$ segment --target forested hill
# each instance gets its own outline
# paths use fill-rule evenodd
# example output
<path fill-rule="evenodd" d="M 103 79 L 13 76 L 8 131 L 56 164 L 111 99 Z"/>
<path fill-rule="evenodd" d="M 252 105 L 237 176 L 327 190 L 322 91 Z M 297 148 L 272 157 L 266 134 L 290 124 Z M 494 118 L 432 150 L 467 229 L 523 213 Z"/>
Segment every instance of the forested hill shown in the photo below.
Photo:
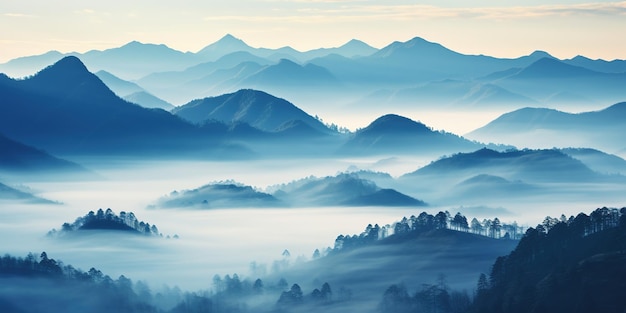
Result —
<path fill-rule="evenodd" d="M 141 234 L 147 236 L 163 237 L 163 233 L 160 233 L 156 225 L 151 225 L 146 222 L 138 220 L 133 212 L 129 212 L 121 211 L 118 217 L 110 208 L 105 211 L 100 208 L 97 212 L 91 211 L 84 216 L 78 218 L 71 224 L 67 222 L 63 224 L 60 230 L 52 229 L 47 236 L 58 236 L 85 230 L 105 230 L 122 231 L 134 234 Z M 179 238 L 175 234 L 173 238 Z"/>
<path fill-rule="evenodd" d="M 512 313 L 547 312 L 557 313 L 562 312 L 624 312 L 626 308 L 626 299 L 623 294 L 626 289 L 626 207 L 619 210 L 604 207 L 596 210 L 589 215 L 583 214 L 561 221 L 549 218 L 535 228 L 529 229 L 514 251 L 507 256 L 498 258 L 489 277 L 481 276 L 477 289 L 477 297 L 472 311 L 481 313 L 502 312 Z"/>

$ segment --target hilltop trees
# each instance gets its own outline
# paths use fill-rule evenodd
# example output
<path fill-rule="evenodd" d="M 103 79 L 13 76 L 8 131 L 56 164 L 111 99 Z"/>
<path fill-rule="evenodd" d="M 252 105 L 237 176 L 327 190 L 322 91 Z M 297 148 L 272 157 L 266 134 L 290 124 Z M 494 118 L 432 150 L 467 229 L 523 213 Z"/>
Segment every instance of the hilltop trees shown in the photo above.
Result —
<path fill-rule="evenodd" d="M 383 226 L 368 224 L 364 231 L 358 235 L 339 235 L 336 239 L 332 251 L 338 251 L 356 248 L 374 243 L 378 240 L 387 238 L 391 236 L 399 237 L 408 236 L 431 231 L 446 229 L 463 232 L 470 232 L 474 234 L 491 237 L 497 239 L 520 239 L 523 229 L 515 222 L 508 224 L 502 223 L 499 218 L 490 219 L 486 219 L 481 222 L 477 219 L 473 217 L 469 225 L 467 217 L 458 212 L 452 218 L 449 212 L 440 211 L 435 215 L 428 214 L 427 212 L 422 212 L 417 216 L 413 215 L 408 218 L 404 217 L 399 221 L 392 224 Z"/>
<path fill-rule="evenodd" d="M 47 236 L 52 236 L 69 233 L 81 230 L 93 230 L 97 229 L 102 230 L 106 230 L 129 231 L 127 232 L 142 234 L 148 236 L 154 236 L 163 237 L 156 225 L 151 225 L 148 223 L 137 219 L 133 212 L 129 212 L 121 211 L 118 217 L 110 208 L 105 211 L 99 208 L 96 212 L 92 211 L 88 212 L 85 216 L 79 217 L 72 223 L 63 223 L 60 232 L 54 229 L 49 232 Z M 173 238 L 179 238 L 176 234 Z"/>

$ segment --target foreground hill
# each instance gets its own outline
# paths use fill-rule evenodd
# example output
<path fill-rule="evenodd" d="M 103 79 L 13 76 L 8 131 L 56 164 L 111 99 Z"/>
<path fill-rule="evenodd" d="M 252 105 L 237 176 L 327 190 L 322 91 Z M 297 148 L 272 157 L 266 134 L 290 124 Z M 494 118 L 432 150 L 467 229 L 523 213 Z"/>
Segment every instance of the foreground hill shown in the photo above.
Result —
<path fill-rule="evenodd" d="M 626 127 L 622 122 L 623 116 L 626 116 L 626 102 L 621 102 L 601 110 L 573 114 L 552 109 L 538 108 L 525 108 L 504 114 L 486 125 L 467 134 L 468 137 L 479 140 L 488 140 L 528 147 L 586 147 L 595 148 L 612 152 L 616 152 L 626 147 L 625 141 Z"/>
<path fill-rule="evenodd" d="M 505 239 L 496 239 L 463 231 L 454 231 L 452 225 L 448 226 L 445 212 L 440 212 L 435 217 L 424 212 L 417 217 L 404 218 L 399 222 L 384 227 L 368 225 L 361 234 L 338 236 L 333 247 L 328 249 L 321 257 L 315 253 L 312 262 L 297 264 L 293 267 L 273 276 L 279 275 L 288 281 L 297 283 L 304 290 L 311 290 L 324 281 L 335 288 L 331 301 L 327 301 L 326 309 L 330 312 L 378 312 L 380 297 L 391 284 L 400 284 L 409 289 L 427 288 L 436 284 L 445 285 L 449 292 L 461 291 L 455 295 L 460 295 L 472 289 L 480 273 L 489 269 L 494 259 L 513 250 L 518 241 Z M 317 308 L 309 306 L 312 298 L 305 297 L 302 304 L 293 304 L 291 308 L 298 308 L 305 312 L 315 312 Z M 347 302 L 345 294 L 349 294 Z"/>
<path fill-rule="evenodd" d="M 400 176 L 392 186 L 403 192 L 422 195 L 435 205 L 466 205 L 471 204 L 491 206 L 500 206 L 504 203 L 519 203 L 519 201 L 547 201 L 544 199 L 558 195 L 579 201 L 598 198 L 620 200 L 620 192 L 626 185 L 626 178 L 619 174 L 619 167 L 606 161 L 613 159 L 603 154 L 593 154 L 584 157 L 584 162 L 572 156 L 577 154 L 556 149 L 542 150 L 509 150 L 502 152 L 484 148 L 470 153 L 459 153 L 439 159 L 410 173 Z"/>
<path fill-rule="evenodd" d="M 626 258 L 624 254 L 626 235 L 625 209 L 610 209 L 605 207 L 597 210 L 589 215 L 582 213 L 565 221 L 543 224 L 528 230 L 516 248 L 508 255 L 497 259 L 492 268 L 489 280 L 485 279 L 479 284 L 473 310 L 475 312 L 590 312 L 621 312 L 626 306 L 626 300 L 621 292 L 626 286 Z"/>
<path fill-rule="evenodd" d="M 453 152 L 474 150 L 483 146 L 479 143 L 473 142 L 453 134 L 435 131 L 423 124 L 398 115 L 389 114 L 379 118 L 366 127 L 357 131 L 339 150 L 339 154 L 366 155 L 371 155 L 427 153 L 438 155 Z"/>

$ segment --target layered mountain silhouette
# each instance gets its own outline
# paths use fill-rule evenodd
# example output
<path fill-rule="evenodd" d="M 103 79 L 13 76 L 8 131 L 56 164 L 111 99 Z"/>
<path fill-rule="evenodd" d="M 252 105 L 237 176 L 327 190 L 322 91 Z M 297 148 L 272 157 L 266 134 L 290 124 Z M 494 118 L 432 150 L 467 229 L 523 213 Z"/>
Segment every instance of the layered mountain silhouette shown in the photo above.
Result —
<path fill-rule="evenodd" d="M 593 170 L 602 174 L 617 174 L 626 175 L 626 160 L 616 155 L 608 154 L 598 150 L 587 148 L 564 148 L 566 149 L 559 149 L 564 153 L 580 161 Z"/>
<path fill-rule="evenodd" d="M 425 202 L 411 197 L 392 189 L 386 189 L 378 187 L 374 182 L 360 178 L 358 175 L 346 173 L 322 178 L 311 177 L 271 188 L 276 190 L 273 194 L 275 197 L 294 206 L 407 206 L 426 206 Z"/>
<path fill-rule="evenodd" d="M 193 101 L 172 111 L 176 115 L 195 124 L 201 124 L 213 120 L 220 121 L 228 124 L 238 122 L 242 122 L 264 131 L 275 132 L 294 126 L 289 124 L 295 121 L 299 121 L 311 128 L 321 133 L 330 133 L 329 129 L 316 119 L 289 102 L 261 91 L 244 89 L 234 93 L 208 98 Z"/>
<path fill-rule="evenodd" d="M 552 58 L 542 58 L 512 75 L 494 82 L 500 86 L 507 89 L 541 101 L 549 101 L 552 96 L 563 93 L 570 93 L 579 95 L 599 103 L 622 101 L 626 95 L 623 87 L 626 83 L 626 73 L 611 73 L 599 72 L 585 68 L 568 64 Z"/>
<path fill-rule="evenodd" d="M 433 101 L 433 105 L 449 104 L 454 108 L 466 106 L 498 106 L 529 105 L 533 102 L 574 106 L 622 101 L 625 95 L 623 91 L 625 60 L 592 60 L 581 56 L 568 60 L 559 60 L 542 50 L 513 59 L 498 58 L 485 55 L 467 55 L 453 51 L 440 44 L 416 37 L 404 42 L 394 42 L 379 50 L 357 40 L 352 40 L 340 47 L 300 52 L 289 47 L 276 49 L 254 48 L 232 35 L 228 35 L 195 53 L 177 51 L 162 45 L 131 42 L 121 47 L 99 51 L 64 54 L 53 51 L 43 55 L 16 59 L 0 65 L 0 69 L 15 77 L 33 73 L 38 69 L 68 55 L 79 56 L 92 71 L 104 70 L 124 79 L 133 79 L 148 92 L 171 103 L 178 105 L 192 100 L 245 88 L 260 88 L 275 94 L 287 95 L 297 103 L 338 103 L 348 104 L 381 90 L 415 95 L 399 102 L 402 97 L 388 99 L 386 105 L 406 105 L 407 101 L 418 102 L 429 97 L 428 88 L 420 95 L 419 86 L 446 80 L 464 81 L 471 86 L 455 98 L 444 97 L 445 102 Z M 323 88 L 325 92 L 310 92 L 314 84 L 316 88 Z"/>
<path fill-rule="evenodd" d="M 158 208 L 190 208 L 201 209 L 224 208 L 272 207 L 284 207 L 286 204 L 269 194 L 254 190 L 252 187 L 233 182 L 231 183 L 228 182 L 224 183 L 218 183 L 208 184 L 192 190 L 174 191 L 168 195 L 161 198 L 151 207 Z"/>
<path fill-rule="evenodd" d="M 573 114 L 552 109 L 538 108 L 525 108 L 504 114 L 486 125 L 466 135 L 470 138 L 500 142 L 529 147 L 553 146 L 558 145 L 562 147 L 590 147 L 612 152 L 618 151 L 624 148 L 624 144 L 626 129 L 621 120 L 626 113 L 626 102 L 621 102 L 599 111 L 592 111 Z M 542 139 L 553 139 L 543 143 Z"/>
<path fill-rule="evenodd" d="M 119 153 L 146 151 L 170 151 L 175 148 L 186 148 L 197 143 L 198 138 L 205 137 L 205 131 L 161 110 L 151 110 L 126 102 L 118 97 L 98 78 L 87 70 L 77 57 L 67 57 L 46 68 L 30 78 L 18 81 L 7 78 L 0 79 L 0 94 L 4 100 L 0 105 L 4 113 L 0 118 L 0 132 L 19 141 L 34 145 L 54 153 L 72 154 Z M 213 135 L 213 144 L 221 137 Z"/>
<path fill-rule="evenodd" d="M 477 176 L 493 181 L 494 177 L 498 177 L 513 181 L 536 182 L 583 182 L 596 181 L 602 178 L 600 174 L 593 171 L 578 160 L 573 158 L 558 150 L 511 150 L 500 152 L 484 148 L 470 153 L 460 153 L 438 160 L 411 173 L 405 174 L 400 178 L 409 180 L 422 179 L 452 179 L 462 182 L 470 178 L 474 178 L 478 175 L 489 175 L 487 176 Z"/>
<path fill-rule="evenodd" d="M 143 88 L 135 83 L 121 79 L 118 77 L 106 71 L 102 70 L 95 73 L 94 74 L 110 89 L 120 97 L 124 97 L 131 94 L 138 92 L 146 92 Z"/>
<path fill-rule="evenodd" d="M 538 105 L 537 101 L 520 94 L 512 92 L 492 83 L 484 83 L 476 81 L 466 81 L 446 79 L 439 81 L 432 81 L 408 88 L 394 90 L 390 89 L 378 90 L 350 105 L 356 109 L 366 106 L 374 108 L 383 104 L 399 107 L 418 107 L 431 110 L 435 102 L 439 109 L 485 109 L 517 108 L 521 106 L 527 106 Z"/>
<path fill-rule="evenodd" d="M 448 133 L 435 131 L 423 124 L 398 115 L 390 114 L 379 118 L 366 127 L 358 131 L 340 148 L 339 153 L 344 154 L 367 155 L 375 154 L 420 153 L 430 153 L 439 154 L 452 151 L 467 151 L 474 150 L 482 146 L 481 144 L 467 140 L 456 135 Z"/>

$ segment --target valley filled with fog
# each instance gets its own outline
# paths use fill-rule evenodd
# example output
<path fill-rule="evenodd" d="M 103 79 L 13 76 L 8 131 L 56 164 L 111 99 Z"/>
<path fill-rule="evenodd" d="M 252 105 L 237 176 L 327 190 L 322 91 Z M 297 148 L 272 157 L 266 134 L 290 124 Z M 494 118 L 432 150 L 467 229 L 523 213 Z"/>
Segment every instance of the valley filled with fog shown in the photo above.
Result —
<path fill-rule="evenodd" d="M 322 308 L 330 312 L 500 312 L 499 300 L 508 308 L 518 307 L 520 301 L 538 308 L 548 305 L 542 295 L 554 294 L 558 285 L 587 287 L 604 281 L 602 269 L 621 268 L 625 224 L 624 193 L 626 189 L 625 102 L 626 67 L 623 60 L 558 59 L 541 50 L 515 59 L 461 54 L 418 37 L 377 49 L 355 40 L 332 50 L 300 52 L 294 50 L 253 48 L 229 35 L 197 53 L 183 53 L 166 47 L 134 42 L 110 50 L 22 57 L 0 65 L 0 86 L 0 254 L 0 311 L 37 312 L 40 306 L 59 308 L 73 302 L 68 312 L 316 312 Z M 584 306 L 621 287 L 615 278 L 584 300 Z M 526 271 L 529 275 L 509 276 L 511 271 Z M 604 303 L 622 303 L 612 298 Z"/>

